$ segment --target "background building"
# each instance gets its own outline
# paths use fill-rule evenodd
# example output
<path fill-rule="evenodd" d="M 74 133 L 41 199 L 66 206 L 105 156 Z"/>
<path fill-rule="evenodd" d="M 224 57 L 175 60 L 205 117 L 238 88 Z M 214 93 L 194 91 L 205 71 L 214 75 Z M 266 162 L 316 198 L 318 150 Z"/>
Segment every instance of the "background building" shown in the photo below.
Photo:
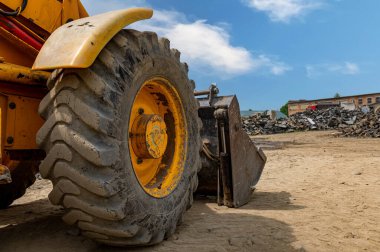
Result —
<path fill-rule="evenodd" d="M 307 108 L 319 106 L 330 106 L 339 105 L 343 102 L 352 103 L 354 104 L 356 108 L 359 108 L 366 105 L 372 105 L 370 104 L 380 103 L 380 93 L 374 93 L 370 94 L 366 94 L 351 96 L 347 96 L 336 98 L 331 98 L 312 100 L 290 100 L 288 103 L 288 110 L 289 116 L 296 113 L 305 111 Z"/>

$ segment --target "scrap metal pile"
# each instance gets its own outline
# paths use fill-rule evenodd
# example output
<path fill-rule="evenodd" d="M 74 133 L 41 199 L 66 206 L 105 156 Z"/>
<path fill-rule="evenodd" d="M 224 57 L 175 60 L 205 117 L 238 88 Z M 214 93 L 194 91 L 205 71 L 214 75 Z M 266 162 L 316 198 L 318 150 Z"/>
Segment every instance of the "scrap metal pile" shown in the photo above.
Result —
<path fill-rule="evenodd" d="M 340 107 L 335 107 L 322 110 L 307 111 L 295 114 L 287 118 L 271 119 L 270 113 L 260 113 L 247 117 L 242 118 L 243 129 L 250 135 L 258 135 L 282 133 L 299 131 L 318 130 L 328 130 L 335 129 L 341 132 L 341 136 L 372 137 L 380 137 L 380 112 L 370 111 L 366 113 L 360 110 L 346 110 Z"/>

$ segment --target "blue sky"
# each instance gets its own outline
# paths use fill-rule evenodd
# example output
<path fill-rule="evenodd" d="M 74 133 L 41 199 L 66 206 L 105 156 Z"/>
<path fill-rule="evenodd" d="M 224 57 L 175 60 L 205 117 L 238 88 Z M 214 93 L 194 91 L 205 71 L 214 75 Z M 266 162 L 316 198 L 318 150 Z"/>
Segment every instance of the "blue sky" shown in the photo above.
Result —
<path fill-rule="evenodd" d="M 380 92 L 380 34 L 379 30 L 380 18 L 380 1 L 376 0 L 209 0 L 194 0 L 190 1 L 180 0 L 82 0 L 90 14 L 96 14 L 116 9 L 138 6 L 154 8 L 155 14 L 151 20 L 137 23 L 131 28 L 154 31 L 170 39 L 172 47 L 179 49 L 182 53 L 181 59 L 190 65 L 190 78 L 195 80 L 198 89 L 205 89 L 213 82 L 217 83 L 222 94 L 237 94 L 242 109 L 277 109 L 291 99 L 311 99 L 332 97 L 337 92 L 344 96 L 363 93 Z"/>

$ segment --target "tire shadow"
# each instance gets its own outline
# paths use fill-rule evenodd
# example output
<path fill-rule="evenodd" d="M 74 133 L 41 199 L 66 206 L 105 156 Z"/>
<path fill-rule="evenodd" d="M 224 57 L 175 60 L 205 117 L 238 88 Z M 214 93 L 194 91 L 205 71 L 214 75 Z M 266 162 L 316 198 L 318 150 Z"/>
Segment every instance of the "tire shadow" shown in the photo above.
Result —
<path fill-rule="evenodd" d="M 30 203 L 22 204 L 12 204 L 9 208 L 5 209 L 0 209 L 0 231 L 2 228 L 2 226 L 9 226 L 16 225 L 31 221 L 47 216 L 59 214 L 63 214 L 63 210 L 61 207 L 52 205 L 47 198 L 46 199 L 42 199 L 34 201 Z"/>
<path fill-rule="evenodd" d="M 66 225 L 61 220 L 62 210 L 50 205 L 47 200 L 41 200 L 7 209 L 7 214 L 0 210 L 0 230 L 1 244 L 0 251 L 27 251 L 31 252 L 58 251 L 89 251 L 93 252 L 108 251 L 112 252 L 127 251 L 216 251 L 304 251 L 302 248 L 298 250 L 291 245 L 295 240 L 292 228 L 284 222 L 278 220 L 249 213 L 251 204 L 255 205 L 256 199 L 243 208 L 244 213 L 236 209 L 219 208 L 212 200 L 195 200 L 193 207 L 186 213 L 182 224 L 171 238 L 158 245 L 144 248 L 115 248 L 97 244 L 89 239 L 81 236 L 79 230 Z M 32 218 L 24 218 L 25 212 L 33 208 Z M 41 212 L 36 211 L 36 207 L 41 208 Z M 20 220 L 15 222 L 19 214 Z"/>
<path fill-rule="evenodd" d="M 306 251 L 302 248 L 294 248 L 291 244 L 297 240 L 293 234 L 293 230 L 289 225 L 284 222 L 274 219 L 247 213 L 239 213 L 241 209 L 229 209 L 225 208 L 220 212 L 220 208 L 215 204 L 213 200 L 198 199 L 193 206 L 185 216 L 183 224 L 179 227 L 173 236 L 166 241 L 158 245 L 146 248 L 138 248 L 128 249 L 128 251 L 142 251 L 146 252 L 151 251 L 155 252 L 168 251 L 187 251 L 192 252 L 199 251 L 203 252 L 236 251 Z M 100 246 L 90 252 L 98 252 L 103 251 L 116 252 L 127 251 L 122 248 L 112 248 L 104 246 Z"/>
<path fill-rule="evenodd" d="M 245 209 L 268 210 L 296 210 L 303 209 L 306 207 L 296 204 L 296 199 L 292 197 L 290 193 L 285 191 L 277 192 L 267 192 L 255 191 L 252 195 L 250 202 L 240 208 Z"/>

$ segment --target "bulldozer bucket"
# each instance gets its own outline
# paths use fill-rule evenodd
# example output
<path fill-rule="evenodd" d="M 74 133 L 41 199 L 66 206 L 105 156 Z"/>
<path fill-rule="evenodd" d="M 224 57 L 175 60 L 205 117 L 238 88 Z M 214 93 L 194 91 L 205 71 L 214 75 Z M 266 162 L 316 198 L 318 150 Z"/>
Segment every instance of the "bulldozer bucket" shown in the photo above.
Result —
<path fill-rule="evenodd" d="M 258 182 L 262 173 L 267 158 L 261 149 L 256 147 L 249 137 L 243 130 L 241 126 L 240 110 L 238 101 L 236 96 L 217 96 L 218 90 L 215 85 L 211 85 L 210 89 L 206 91 L 195 92 L 195 96 L 207 95 L 207 97 L 198 98 L 200 105 L 198 113 L 203 123 L 201 134 L 203 145 L 201 156 L 202 160 L 202 168 L 198 175 L 199 179 L 198 194 L 208 195 L 210 194 L 217 195 L 218 204 L 230 207 L 239 207 L 245 204 L 250 200 L 253 189 Z"/>

